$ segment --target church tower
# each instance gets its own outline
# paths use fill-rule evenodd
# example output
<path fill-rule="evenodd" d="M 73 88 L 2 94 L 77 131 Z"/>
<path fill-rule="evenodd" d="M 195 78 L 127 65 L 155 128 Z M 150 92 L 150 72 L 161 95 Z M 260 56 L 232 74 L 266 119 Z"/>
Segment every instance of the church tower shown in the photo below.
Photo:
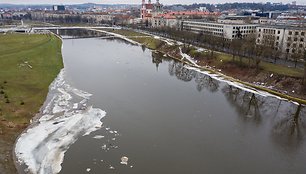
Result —
<path fill-rule="evenodd" d="M 162 4 L 160 4 L 159 0 L 156 0 L 155 9 L 155 10 L 157 13 L 161 13 L 162 11 Z"/>
<path fill-rule="evenodd" d="M 141 16 L 139 16 L 143 19 L 145 15 L 146 11 L 146 9 L 145 0 L 142 0 L 142 5 L 141 12 Z"/>

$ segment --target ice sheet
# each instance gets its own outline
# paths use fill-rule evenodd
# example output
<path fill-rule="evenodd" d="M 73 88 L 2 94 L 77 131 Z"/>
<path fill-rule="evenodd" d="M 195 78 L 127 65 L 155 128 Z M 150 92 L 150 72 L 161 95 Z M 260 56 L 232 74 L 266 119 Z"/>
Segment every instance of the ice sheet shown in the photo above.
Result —
<path fill-rule="evenodd" d="M 54 82 L 50 86 L 49 96 L 50 100 L 46 103 L 41 116 L 37 121 L 33 123 L 33 126 L 25 131 L 18 139 L 15 148 L 16 156 L 19 162 L 26 165 L 31 173 L 48 174 L 58 173 L 61 169 L 61 164 L 64 158 L 64 154 L 73 143 L 81 136 L 87 135 L 94 131 L 99 129 L 103 125 L 101 120 L 106 114 L 106 112 L 98 108 L 93 108 L 92 106 L 80 108 L 79 107 L 75 107 L 76 103 L 84 103 L 84 99 L 88 100 L 91 94 L 74 88 L 64 82 L 64 71 L 63 69 Z"/>

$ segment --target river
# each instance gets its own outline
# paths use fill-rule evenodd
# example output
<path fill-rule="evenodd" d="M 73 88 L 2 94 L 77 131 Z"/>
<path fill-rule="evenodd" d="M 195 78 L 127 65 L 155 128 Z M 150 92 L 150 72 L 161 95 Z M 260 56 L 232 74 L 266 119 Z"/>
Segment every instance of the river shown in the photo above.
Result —
<path fill-rule="evenodd" d="M 140 46 L 133 45 L 119 39 L 85 38 L 80 39 L 63 39 L 63 55 L 65 70 L 64 78 L 67 84 L 75 88 L 92 94 L 86 105 L 106 111 L 106 115 L 102 119 L 103 124 L 84 136 L 79 136 L 69 146 L 65 146 L 65 154 L 60 172 L 64 174 L 73 173 L 109 173 L 142 174 L 173 173 L 178 174 L 195 173 L 225 173 L 229 174 L 246 173 L 250 174 L 267 173 L 287 174 L 289 173 L 302 174 L 306 172 L 306 146 L 305 142 L 306 114 L 306 108 L 287 101 L 252 93 L 215 79 L 198 71 L 189 68 L 183 64 Z M 122 156 L 128 158 L 127 163 L 120 164 Z"/>

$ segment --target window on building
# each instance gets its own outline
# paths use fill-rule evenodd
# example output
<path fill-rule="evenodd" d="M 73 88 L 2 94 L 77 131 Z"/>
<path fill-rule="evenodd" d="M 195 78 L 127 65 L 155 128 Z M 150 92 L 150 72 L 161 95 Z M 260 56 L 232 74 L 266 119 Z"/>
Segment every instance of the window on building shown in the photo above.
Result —
<path fill-rule="evenodd" d="M 287 43 L 287 47 L 290 47 L 291 44 L 289 43 Z"/>
<path fill-rule="evenodd" d="M 291 37 L 288 37 L 287 40 L 290 41 L 291 41 Z"/>
<path fill-rule="evenodd" d="M 297 41 L 297 38 L 294 38 L 294 41 Z"/>
<path fill-rule="evenodd" d="M 295 53 L 295 49 L 291 49 L 293 50 L 290 52 Z"/>
<path fill-rule="evenodd" d="M 278 34 L 280 34 L 280 30 L 278 30 Z"/>
<path fill-rule="evenodd" d="M 294 42 L 293 47 L 296 47 L 298 45 L 295 43 Z"/>
<path fill-rule="evenodd" d="M 261 32 L 261 29 L 259 29 L 259 32 Z"/>
<path fill-rule="evenodd" d="M 292 33 L 293 32 L 289 31 L 289 35 L 292 35 Z"/>
<path fill-rule="evenodd" d="M 299 40 L 302 42 L 304 42 L 304 39 L 302 38 Z"/>
<path fill-rule="evenodd" d="M 277 36 L 277 40 L 279 40 L 279 36 Z"/>
<path fill-rule="evenodd" d="M 298 35 L 300 33 L 296 32 L 295 31 L 295 35 Z"/>
<path fill-rule="evenodd" d="M 286 51 L 288 54 L 290 50 L 288 49 L 286 49 Z"/>
<path fill-rule="evenodd" d="M 302 48 L 304 46 L 301 44 L 299 44 L 299 47 Z"/>
<path fill-rule="evenodd" d="M 279 42 L 277 42 L 276 41 L 275 46 L 278 46 L 279 44 Z"/>
<path fill-rule="evenodd" d="M 301 35 L 304 36 L 305 34 L 305 32 L 301 32 Z"/>

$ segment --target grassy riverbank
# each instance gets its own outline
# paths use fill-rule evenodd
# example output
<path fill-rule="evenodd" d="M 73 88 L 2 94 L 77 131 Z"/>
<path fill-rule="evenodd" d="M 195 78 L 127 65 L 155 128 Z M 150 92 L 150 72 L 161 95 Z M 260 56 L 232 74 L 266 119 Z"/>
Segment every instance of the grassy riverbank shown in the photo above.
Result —
<path fill-rule="evenodd" d="M 210 50 L 205 50 L 198 52 L 196 48 L 192 48 L 186 53 L 195 59 L 198 65 L 205 69 L 209 65 L 209 69 L 217 73 L 222 73 L 232 80 L 237 81 L 244 84 L 291 100 L 306 104 L 306 95 L 302 83 L 303 73 L 303 69 L 294 68 L 261 61 L 259 64 L 258 68 L 255 68 L 255 61 L 242 57 L 241 58 L 237 57 L 234 60 L 230 54 L 218 52 L 214 52 L 214 58 L 210 58 Z M 141 37 L 144 36 L 150 36 L 130 30 L 108 30 L 108 31 L 125 36 L 151 49 L 159 51 L 179 60 L 182 58 L 179 52 L 179 45 L 169 45 L 155 37 Z M 187 63 L 188 63 L 188 60 L 180 60 Z"/>
<path fill-rule="evenodd" d="M 12 147 L 16 137 L 29 123 L 31 118 L 38 112 L 44 101 L 48 92 L 48 88 L 63 66 L 61 51 L 61 40 L 55 36 L 50 34 L 34 34 L 30 35 L 26 34 L 2 34 L 0 37 L 0 117 L 1 121 L 0 128 L 0 173 L 16 173 L 12 159 Z"/>

